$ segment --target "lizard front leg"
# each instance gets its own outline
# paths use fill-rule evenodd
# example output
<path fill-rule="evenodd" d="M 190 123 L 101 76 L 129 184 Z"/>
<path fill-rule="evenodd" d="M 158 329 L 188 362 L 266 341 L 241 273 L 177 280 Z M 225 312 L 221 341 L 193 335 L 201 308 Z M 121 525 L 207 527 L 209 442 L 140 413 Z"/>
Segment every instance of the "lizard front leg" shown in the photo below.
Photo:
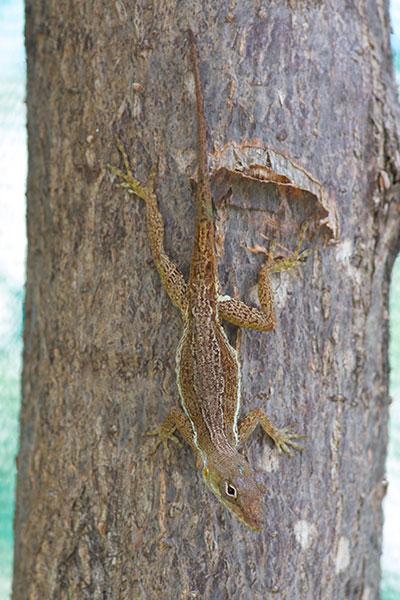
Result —
<path fill-rule="evenodd" d="M 252 248 L 246 248 L 252 252 L 260 252 L 266 255 L 266 260 L 259 271 L 258 280 L 258 296 L 262 311 L 250 306 L 236 299 L 225 296 L 222 297 L 218 304 L 219 316 L 224 319 L 238 326 L 257 330 L 268 331 L 275 329 L 276 323 L 274 301 L 271 287 L 270 274 L 276 272 L 286 271 L 304 264 L 305 259 L 311 254 L 313 250 L 307 250 L 300 253 L 301 245 L 309 222 L 305 222 L 302 226 L 298 242 L 295 250 L 291 256 L 282 258 L 280 257 L 274 257 L 274 253 L 277 239 L 273 239 L 268 249 L 257 244 Z"/>
<path fill-rule="evenodd" d="M 195 445 L 193 429 L 189 419 L 181 409 L 177 408 L 173 408 L 164 418 L 155 431 L 151 432 L 147 432 L 146 435 L 153 435 L 158 436 L 151 451 L 151 454 L 155 453 L 159 445 L 162 443 L 164 447 L 164 455 L 168 458 L 170 453 L 168 446 L 168 440 L 170 440 L 179 445 L 180 445 L 179 441 L 174 434 L 177 429 L 187 444 L 191 446 L 196 453 L 197 457 L 197 468 L 200 468 L 201 464 L 201 458 L 197 446 Z"/>
<path fill-rule="evenodd" d="M 153 168 L 151 174 L 150 183 L 147 187 L 143 185 L 133 177 L 126 152 L 123 145 L 120 140 L 116 139 L 116 144 L 122 156 L 125 168 L 125 172 L 118 168 L 110 165 L 112 172 L 123 181 L 119 185 L 141 198 L 145 201 L 146 209 L 146 217 L 149 240 L 151 246 L 153 259 L 165 288 L 174 303 L 181 309 L 182 313 L 186 313 L 187 301 L 187 285 L 185 280 L 179 270 L 166 253 L 164 247 L 164 225 L 161 213 L 158 208 L 157 199 L 154 190 L 155 169 Z"/>
<path fill-rule="evenodd" d="M 257 407 L 248 412 L 239 424 L 238 431 L 239 446 L 245 443 L 259 423 L 263 429 L 272 439 L 277 447 L 279 453 L 286 452 L 292 456 L 291 448 L 289 446 L 297 450 L 301 450 L 304 449 L 293 440 L 306 437 L 306 436 L 302 434 L 290 433 L 292 426 L 280 429 L 274 426 L 270 419 L 262 409 Z"/>

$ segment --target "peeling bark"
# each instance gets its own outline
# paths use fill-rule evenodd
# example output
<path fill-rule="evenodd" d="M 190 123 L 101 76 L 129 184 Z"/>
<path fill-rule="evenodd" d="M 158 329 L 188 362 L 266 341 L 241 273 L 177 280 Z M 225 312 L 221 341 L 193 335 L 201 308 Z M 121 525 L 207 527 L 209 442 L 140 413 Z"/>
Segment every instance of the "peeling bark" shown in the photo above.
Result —
<path fill-rule="evenodd" d="M 328 198 L 321 184 L 301 167 L 293 162 L 290 158 L 272 149 L 261 147 L 254 143 L 243 142 L 240 146 L 230 142 L 210 157 L 211 174 L 215 173 L 216 179 L 220 181 L 219 187 L 224 189 L 215 190 L 214 198 L 216 202 L 226 195 L 232 193 L 232 180 L 239 177 L 272 184 L 277 188 L 274 193 L 282 192 L 282 198 L 277 202 L 281 204 L 285 196 L 292 197 L 292 203 L 299 203 L 299 196 L 310 195 L 309 202 L 315 203 L 315 207 L 310 207 L 315 216 L 321 211 L 320 226 L 325 226 L 329 229 L 332 242 L 337 241 L 339 236 L 337 207 L 333 199 Z M 268 189 L 263 193 L 268 197 Z"/>

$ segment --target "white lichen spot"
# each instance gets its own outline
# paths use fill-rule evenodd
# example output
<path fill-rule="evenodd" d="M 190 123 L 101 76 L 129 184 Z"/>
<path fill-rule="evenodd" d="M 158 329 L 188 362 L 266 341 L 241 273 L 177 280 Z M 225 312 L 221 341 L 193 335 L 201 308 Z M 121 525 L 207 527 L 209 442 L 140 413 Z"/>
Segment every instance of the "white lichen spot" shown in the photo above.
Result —
<path fill-rule="evenodd" d="M 296 540 L 300 545 L 303 550 L 308 549 L 317 536 L 317 529 L 315 525 L 311 523 L 306 520 L 298 520 L 294 527 L 294 531 Z"/>
<path fill-rule="evenodd" d="M 336 249 L 336 258 L 337 262 L 344 264 L 348 263 L 353 253 L 353 246 L 351 240 L 345 240 L 337 245 L 335 249 Z"/>
<path fill-rule="evenodd" d="M 349 540 L 346 536 L 342 536 L 339 541 L 336 558 L 335 564 L 335 568 L 336 574 L 338 574 L 343 571 L 347 568 L 350 562 L 350 545 Z"/>

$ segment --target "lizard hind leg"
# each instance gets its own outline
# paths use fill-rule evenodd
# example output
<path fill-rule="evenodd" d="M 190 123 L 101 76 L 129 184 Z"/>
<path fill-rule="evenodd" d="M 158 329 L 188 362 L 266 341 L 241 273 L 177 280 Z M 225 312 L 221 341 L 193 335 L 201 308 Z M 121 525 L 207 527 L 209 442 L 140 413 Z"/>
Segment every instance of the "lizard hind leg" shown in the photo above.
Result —
<path fill-rule="evenodd" d="M 261 408 L 257 407 L 248 412 L 242 420 L 238 428 L 239 438 L 239 446 L 245 443 L 259 423 L 263 429 L 271 438 L 274 442 L 280 455 L 283 451 L 292 456 L 292 449 L 299 450 L 304 449 L 296 443 L 295 439 L 307 437 L 305 435 L 301 434 L 292 433 L 293 426 L 289 426 L 281 429 L 277 428 L 271 421 L 264 411 Z"/>
<path fill-rule="evenodd" d="M 306 259 L 313 251 L 311 248 L 300 253 L 300 249 L 302 244 L 309 221 L 305 221 L 301 228 L 297 245 L 294 252 L 290 256 L 286 257 L 274 256 L 276 244 L 276 234 L 273 238 L 268 249 L 257 244 L 253 248 L 245 247 L 250 251 L 254 253 L 263 253 L 266 258 L 265 262 L 260 269 L 258 277 L 258 295 L 261 306 L 264 312 L 269 315 L 275 327 L 275 320 L 274 303 L 270 280 L 270 273 L 292 270 L 290 269 L 303 265 Z M 266 235 L 260 234 L 266 239 Z"/>
<path fill-rule="evenodd" d="M 165 250 L 164 245 L 164 224 L 162 216 L 158 208 L 157 198 L 154 189 L 154 185 L 156 173 L 156 166 L 152 167 L 149 185 L 143 185 L 133 176 L 126 151 L 121 141 L 116 137 L 116 145 L 122 157 L 125 169 L 124 171 L 114 166 L 109 165 L 110 170 L 122 181 L 118 185 L 139 197 L 145 201 L 146 209 L 146 216 L 148 235 L 154 261 L 164 286 L 171 299 L 185 315 L 187 307 L 187 285 L 183 276 L 174 262 L 170 259 Z"/>
<path fill-rule="evenodd" d="M 236 299 L 225 296 L 219 299 L 218 308 L 220 318 L 224 319 L 238 326 L 263 331 L 270 331 L 276 328 L 276 322 L 274 301 L 270 279 L 270 273 L 288 270 L 304 264 L 305 260 L 314 250 L 306 250 L 300 253 L 300 250 L 309 221 L 306 221 L 301 228 L 299 239 L 295 250 L 292 255 L 286 258 L 276 257 L 274 255 L 276 244 L 276 235 L 272 240 L 268 249 L 257 244 L 251 248 L 244 246 L 248 250 L 255 253 L 261 252 L 265 255 L 266 259 L 259 272 L 258 277 L 258 296 L 262 311 L 248 305 Z"/>

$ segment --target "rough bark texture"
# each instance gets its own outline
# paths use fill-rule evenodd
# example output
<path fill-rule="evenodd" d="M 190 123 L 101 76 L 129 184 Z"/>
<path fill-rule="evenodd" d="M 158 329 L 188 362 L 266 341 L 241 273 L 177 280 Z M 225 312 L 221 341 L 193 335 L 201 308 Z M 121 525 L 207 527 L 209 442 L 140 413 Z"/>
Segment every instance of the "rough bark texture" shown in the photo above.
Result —
<path fill-rule="evenodd" d="M 376 599 L 379 595 L 381 533 L 388 409 L 387 314 L 390 269 L 398 246 L 400 161 L 396 95 L 392 72 L 387 3 L 382 0 L 194 2 L 103 2 L 54 0 L 27 2 L 29 174 L 28 185 L 28 223 L 29 237 L 21 439 L 18 466 L 14 600 L 66 598 L 109 599 Z M 259 432 L 247 450 L 251 463 L 270 472 L 265 504 L 267 526 L 256 534 L 236 521 L 206 490 L 190 449 L 172 448 L 169 463 L 162 456 L 148 457 L 149 443 L 144 436 L 178 400 L 174 372 L 175 351 L 181 331 L 180 317 L 163 290 L 150 255 L 141 201 L 115 188 L 106 163 L 119 164 L 112 134 L 117 133 L 128 146 L 139 178 L 146 182 L 153 162 L 158 161 L 157 190 L 166 224 L 167 248 L 186 275 L 189 267 L 194 213 L 189 181 L 196 164 L 194 93 L 185 32 L 189 25 L 197 32 L 210 152 L 230 143 L 270 147 L 292 159 L 319 180 L 338 214 L 341 243 L 326 246 L 322 228 L 306 242 L 318 249 L 300 271 L 275 277 L 278 325 L 274 333 L 242 332 L 243 409 L 262 405 L 278 424 L 295 423 L 307 436 L 304 452 L 291 459 L 279 457 L 267 438 Z M 249 254 L 239 244 L 263 243 L 257 232 L 269 234 L 280 228 L 282 245 L 292 250 L 296 242 L 296 227 L 316 206 L 289 193 L 284 203 L 260 181 L 233 180 L 230 196 L 218 206 L 217 243 L 223 289 L 251 302 L 261 257 Z"/>

